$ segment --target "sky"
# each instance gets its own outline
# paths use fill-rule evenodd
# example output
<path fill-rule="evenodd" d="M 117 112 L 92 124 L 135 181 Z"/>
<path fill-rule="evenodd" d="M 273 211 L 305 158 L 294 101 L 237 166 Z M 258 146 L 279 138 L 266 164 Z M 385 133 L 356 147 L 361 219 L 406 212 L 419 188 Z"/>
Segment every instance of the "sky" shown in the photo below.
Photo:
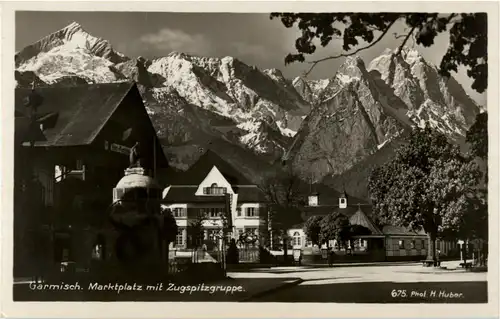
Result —
<path fill-rule="evenodd" d="M 254 65 L 262 69 L 271 68 L 279 68 L 287 79 L 302 75 L 310 66 L 305 63 L 294 63 L 285 66 L 284 59 L 287 54 L 295 52 L 294 41 L 300 33 L 297 28 L 286 29 L 279 20 L 269 18 L 269 14 L 257 13 L 207 13 L 139 12 L 67 12 L 17 11 L 16 16 L 16 52 L 45 36 L 62 28 L 73 22 L 77 22 L 88 32 L 94 36 L 108 40 L 114 49 L 130 57 L 142 56 L 149 59 L 164 56 L 174 51 L 209 57 L 233 56 L 250 65 Z M 378 56 L 387 48 L 396 49 L 403 39 L 396 39 L 395 34 L 404 34 L 405 30 L 403 24 L 395 24 L 382 41 L 359 54 L 367 64 L 374 58 Z M 429 48 L 424 48 L 410 42 L 424 57 L 429 62 L 438 65 L 448 46 L 448 34 L 444 33 L 435 38 L 435 44 Z M 312 79 L 328 78 L 333 76 L 344 59 L 337 59 L 324 62 L 318 65 L 308 77 Z M 470 88 L 472 81 L 467 76 L 464 68 L 460 68 L 455 77 L 469 95 L 480 105 L 486 106 L 486 93 L 480 94 Z M 307 59 L 317 59 L 341 53 L 341 41 L 332 41 L 326 48 L 319 48 Z"/>

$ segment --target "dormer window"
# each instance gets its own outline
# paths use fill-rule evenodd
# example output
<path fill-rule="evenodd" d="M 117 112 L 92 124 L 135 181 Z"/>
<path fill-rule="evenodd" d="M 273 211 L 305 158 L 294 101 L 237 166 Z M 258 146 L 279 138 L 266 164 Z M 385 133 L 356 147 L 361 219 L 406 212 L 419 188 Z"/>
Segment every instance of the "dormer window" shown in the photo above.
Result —
<path fill-rule="evenodd" d="M 311 206 L 317 206 L 318 204 L 318 195 L 314 194 L 308 197 L 308 205 Z"/>
<path fill-rule="evenodd" d="M 339 208 L 343 209 L 346 208 L 347 208 L 347 199 L 346 197 L 343 197 L 339 198 Z"/>
<path fill-rule="evenodd" d="M 215 183 L 214 183 L 209 187 L 205 187 L 204 190 L 204 194 L 207 195 L 223 195 L 227 193 L 227 188 L 225 187 L 217 187 L 219 186 Z"/>

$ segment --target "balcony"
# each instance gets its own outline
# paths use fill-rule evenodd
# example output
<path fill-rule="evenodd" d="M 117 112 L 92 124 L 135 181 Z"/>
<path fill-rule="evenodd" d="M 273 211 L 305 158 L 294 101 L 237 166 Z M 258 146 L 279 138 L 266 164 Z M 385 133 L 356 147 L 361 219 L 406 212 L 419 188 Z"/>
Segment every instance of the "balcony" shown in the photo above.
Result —
<path fill-rule="evenodd" d="M 225 187 L 207 187 L 203 188 L 203 194 L 206 195 L 225 195 L 227 192 L 227 188 Z"/>
<path fill-rule="evenodd" d="M 225 187 L 219 187 L 217 183 L 213 183 L 210 187 L 204 187 L 203 190 L 203 194 L 206 195 L 212 195 L 221 196 L 226 194 L 227 192 L 227 188 Z"/>

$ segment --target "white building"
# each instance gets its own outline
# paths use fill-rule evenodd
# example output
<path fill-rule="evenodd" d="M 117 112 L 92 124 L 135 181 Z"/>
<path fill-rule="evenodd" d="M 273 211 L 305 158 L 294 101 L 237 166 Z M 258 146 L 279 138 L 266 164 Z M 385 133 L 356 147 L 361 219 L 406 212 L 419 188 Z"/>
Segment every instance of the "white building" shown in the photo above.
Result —
<path fill-rule="evenodd" d="M 177 222 L 179 228 L 177 237 L 173 249 L 184 249 L 193 246 L 188 230 L 190 224 L 197 220 L 200 215 L 207 216 L 203 219 L 204 237 L 204 243 L 208 246 L 216 244 L 222 233 L 223 220 L 222 216 L 226 217 L 231 227 L 228 236 L 238 240 L 241 234 L 250 234 L 261 241 L 267 228 L 266 224 L 268 213 L 264 195 L 257 185 L 253 184 L 237 170 L 213 152 L 209 150 L 203 155 L 185 172 L 181 173 L 171 181 L 170 185 L 163 192 L 162 208 L 171 210 Z"/>

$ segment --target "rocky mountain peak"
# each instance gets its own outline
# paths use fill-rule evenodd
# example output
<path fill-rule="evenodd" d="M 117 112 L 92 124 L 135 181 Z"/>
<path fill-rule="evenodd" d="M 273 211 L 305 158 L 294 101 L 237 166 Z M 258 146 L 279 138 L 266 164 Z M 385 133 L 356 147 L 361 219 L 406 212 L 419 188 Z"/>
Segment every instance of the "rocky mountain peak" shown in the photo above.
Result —
<path fill-rule="evenodd" d="M 74 21 L 67 26 L 60 30 L 65 30 L 69 33 L 70 32 L 74 33 L 78 31 L 86 32 L 82 29 L 84 28 L 79 23 Z"/>
<path fill-rule="evenodd" d="M 345 62 L 341 65 L 337 71 L 336 76 L 342 79 L 346 79 L 346 77 L 353 78 L 357 78 L 359 79 L 367 75 L 367 70 L 364 61 L 358 56 L 351 56 L 346 58 Z"/>
<path fill-rule="evenodd" d="M 16 66 L 26 62 L 31 59 L 35 58 L 42 53 L 49 53 L 55 49 L 68 52 L 81 50 L 91 55 L 104 58 L 108 60 L 112 63 L 119 63 L 129 60 L 122 54 L 115 51 L 107 40 L 93 36 L 84 30 L 80 24 L 73 22 L 67 26 L 43 38 L 18 52 L 15 56 Z"/>
<path fill-rule="evenodd" d="M 115 51 L 108 41 L 91 35 L 77 23 L 71 24 L 16 53 L 16 79 L 18 87 L 29 87 L 33 82 L 37 85 L 68 85 L 88 83 L 105 83 L 132 80 L 137 82 L 143 100 L 173 165 L 185 167 L 184 155 L 211 141 L 229 158 L 238 153 L 242 169 L 257 166 L 258 158 L 270 162 L 277 160 L 285 153 L 304 176 L 314 175 L 318 181 L 326 174 L 340 174 L 379 149 L 412 125 L 430 124 L 450 136 L 461 136 L 474 119 L 477 107 L 453 78 L 445 79 L 417 51 L 406 48 L 399 54 L 390 48 L 367 65 L 359 56 L 347 57 L 341 66 L 326 79 L 311 79 L 298 77 L 290 81 L 277 69 L 259 69 L 233 57 L 205 57 L 176 52 L 151 60 L 140 57 L 130 59 Z M 258 168 L 253 174 L 263 171 Z"/>

